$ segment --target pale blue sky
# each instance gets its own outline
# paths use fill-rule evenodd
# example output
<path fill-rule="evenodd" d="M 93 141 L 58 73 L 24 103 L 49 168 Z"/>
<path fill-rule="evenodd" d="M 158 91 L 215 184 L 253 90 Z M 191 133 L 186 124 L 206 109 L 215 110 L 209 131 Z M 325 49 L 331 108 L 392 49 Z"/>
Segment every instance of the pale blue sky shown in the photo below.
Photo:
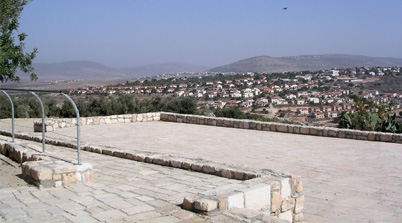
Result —
<path fill-rule="evenodd" d="M 26 45 L 28 49 L 35 47 L 40 51 L 34 62 L 60 62 L 74 60 L 86 60 L 99 62 L 112 67 L 131 67 L 148 64 L 170 62 L 180 62 L 213 67 L 234 62 L 238 60 L 260 55 L 275 56 L 290 56 L 312 54 L 349 54 L 386 57 L 402 57 L 402 0 L 215 0 L 33 0 L 23 11 L 20 21 L 20 31 L 28 34 Z M 289 7 L 286 11 L 282 7 Z"/>

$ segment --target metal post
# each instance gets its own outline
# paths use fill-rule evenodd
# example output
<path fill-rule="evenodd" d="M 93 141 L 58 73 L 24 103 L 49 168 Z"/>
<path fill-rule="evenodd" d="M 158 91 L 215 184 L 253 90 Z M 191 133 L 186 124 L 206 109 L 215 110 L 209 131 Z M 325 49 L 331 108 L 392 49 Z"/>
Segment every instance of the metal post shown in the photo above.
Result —
<path fill-rule="evenodd" d="M 44 106 L 41 100 L 37 94 L 33 92 L 31 92 L 39 101 L 41 106 L 42 114 L 42 152 L 45 152 L 45 115 Z"/>
<path fill-rule="evenodd" d="M 72 99 L 67 95 L 63 93 L 60 93 L 63 95 L 70 101 L 74 108 L 77 116 L 77 143 L 78 161 L 78 165 L 82 164 L 81 163 L 81 159 L 80 142 L 80 117 L 78 109 L 76 105 Z"/>
<path fill-rule="evenodd" d="M 14 127 L 14 107 L 11 97 L 3 90 L 1 90 L 8 98 L 10 101 L 11 105 L 12 121 L 12 142 L 16 141 L 15 140 Z"/>

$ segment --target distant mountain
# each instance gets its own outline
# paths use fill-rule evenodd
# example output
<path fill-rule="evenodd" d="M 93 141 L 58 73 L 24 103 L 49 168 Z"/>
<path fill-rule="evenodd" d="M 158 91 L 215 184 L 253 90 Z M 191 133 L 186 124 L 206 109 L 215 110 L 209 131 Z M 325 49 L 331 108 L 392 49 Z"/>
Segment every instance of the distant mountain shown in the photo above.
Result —
<path fill-rule="evenodd" d="M 290 71 L 304 71 L 308 70 L 313 71 L 325 69 L 356 67 L 366 66 L 367 67 L 381 66 L 385 67 L 392 66 L 402 66 L 402 58 L 390 58 L 372 57 L 352 55 L 332 54 L 334 55 L 308 55 L 284 57 L 278 57 L 260 56 L 242 60 L 231 64 L 210 69 L 211 72 L 234 72 L 238 73 L 249 72 L 263 72 L 270 73 Z"/>
<path fill-rule="evenodd" d="M 108 67 L 99 63 L 87 61 L 68 61 L 70 62 L 54 63 L 34 63 L 35 72 L 40 80 L 61 80 L 84 79 L 107 78 L 124 78 L 125 74 L 116 69 Z M 24 77 L 24 74 L 20 75 Z"/>
<path fill-rule="evenodd" d="M 182 72 L 188 72 L 203 71 L 209 69 L 208 67 L 179 63 L 166 63 L 149 65 L 130 68 L 112 68 L 99 63 L 87 61 L 68 61 L 70 62 L 54 63 L 34 63 L 35 72 L 37 75 L 40 81 L 47 80 L 62 80 L 93 79 L 116 78 L 130 79 L 138 77 L 144 77 L 158 74 Z M 19 75 L 22 80 L 27 80 L 29 76 L 20 72 Z"/>

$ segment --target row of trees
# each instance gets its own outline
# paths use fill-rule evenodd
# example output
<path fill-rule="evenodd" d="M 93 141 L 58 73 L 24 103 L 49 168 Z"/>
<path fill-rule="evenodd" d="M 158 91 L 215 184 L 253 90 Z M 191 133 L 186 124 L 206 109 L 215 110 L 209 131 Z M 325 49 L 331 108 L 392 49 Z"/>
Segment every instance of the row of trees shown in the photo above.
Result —
<path fill-rule="evenodd" d="M 171 97 L 163 99 L 159 97 L 156 97 L 148 99 L 140 100 L 132 95 L 123 95 L 116 98 L 103 96 L 98 98 L 82 98 L 76 101 L 77 109 L 78 107 L 81 117 L 98 116 L 104 116 L 122 114 L 127 114 L 153 112 L 162 111 L 186 114 L 198 114 L 196 100 L 188 97 L 182 98 L 173 98 Z M 37 99 L 33 97 L 21 96 L 17 97 L 13 97 L 13 100 L 16 118 L 37 118 L 41 117 L 41 110 L 40 105 Z M 76 116 L 74 109 L 69 101 L 65 100 L 61 106 L 58 106 L 56 100 L 44 100 L 45 113 L 46 117 L 62 117 L 67 118 Z M 0 118 L 11 118 L 11 108 L 9 100 L 4 96 L 0 96 Z"/>

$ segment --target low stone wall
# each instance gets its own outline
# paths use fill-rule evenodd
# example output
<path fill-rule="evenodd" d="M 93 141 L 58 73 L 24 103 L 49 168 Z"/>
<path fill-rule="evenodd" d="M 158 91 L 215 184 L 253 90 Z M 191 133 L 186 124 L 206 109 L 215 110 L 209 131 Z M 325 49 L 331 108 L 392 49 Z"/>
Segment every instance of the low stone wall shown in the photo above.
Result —
<path fill-rule="evenodd" d="M 277 123 L 235 119 L 190 115 L 171 113 L 161 112 L 160 117 L 160 121 L 165 121 L 183 123 L 205 125 L 246 129 L 277 132 L 298 134 L 318 136 L 344 138 L 362 140 L 375 141 L 399 143 L 402 143 L 402 134 L 396 134 L 379 132 L 354 130 L 334 128 L 325 127 L 305 126 Z"/>
<path fill-rule="evenodd" d="M 155 113 L 134 114 L 118 115 L 108 116 L 86 117 L 80 117 L 80 126 L 91 125 L 114 124 L 121 123 L 145 122 L 152 121 L 160 121 L 160 113 Z M 77 125 L 77 118 L 64 118 L 62 119 L 46 119 L 45 124 L 45 131 L 48 132 L 53 131 L 59 128 L 73 127 Z M 34 132 L 42 132 L 42 124 L 41 120 L 34 122 Z"/>
<path fill-rule="evenodd" d="M 93 181 L 92 168 L 92 164 L 84 163 L 80 165 L 75 165 L 64 161 L 51 159 L 53 160 L 28 161 L 22 164 L 22 168 L 23 178 L 28 182 L 40 188 L 57 187 L 70 184 L 74 184 Z"/>
<path fill-rule="evenodd" d="M 209 215 L 213 215 L 234 208 L 244 208 L 267 211 L 271 215 L 290 222 L 296 222 L 303 221 L 303 215 L 302 210 L 304 206 L 304 195 L 301 194 L 303 189 L 301 177 L 272 172 L 267 170 L 256 172 L 251 170 L 225 165 L 220 165 L 212 162 L 175 157 L 148 152 L 134 151 L 127 152 L 112 148 L 108 148 L 91 145 L 84 145 L 83 149 L 87 151 L 143 162 L 209 174 L 227 178 L 239 180 L 239 184 L 233 184 L 227 185 L 199 194 L 186 197 L 183 201 L 183 208 L 192 211 Z"/>
<path fill-rule="evenodd" d="M 301 177 L 283 176 L 274 175 L 267 175 L 237 184 L 226 185 L 206 192 L 185 197 L 183 203 L 183 208 L 189 210 L 199 213 L 210 215 L 236 208 L 244 208 L 258 210 L 262 210 L 270 213 L 270 215 L 289 222 L 298 222 L 303 221 L 303 215 L 302 210 L 304 206 L 304 197 L 302 193 Z"/>
<path fill-rule="evenodd" d="M 78 165 L 58 159 L 53 157 L 49 157 L 44 154 L 42 154 L 38 151 L 25 145 L 14 143 L 0 142 L 0 153 L 21 164 L 22 168 L 22 173 L 24 180 L 40 188 L 64 186 L 62 185 L 74 184 L 93 181 L 92 168 L 92 164 L 85 163 Z"/>

